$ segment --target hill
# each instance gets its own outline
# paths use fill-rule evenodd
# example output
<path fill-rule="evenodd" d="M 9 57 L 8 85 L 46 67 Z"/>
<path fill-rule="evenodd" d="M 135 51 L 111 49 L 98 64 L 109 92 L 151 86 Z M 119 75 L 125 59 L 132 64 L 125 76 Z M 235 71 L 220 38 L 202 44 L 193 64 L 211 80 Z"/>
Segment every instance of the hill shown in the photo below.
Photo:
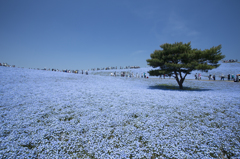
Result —
<path fill-rule="evenodd" d="M 239 95 L 240 83 L 217 81 L 203 81 L 187 80 L 184 84 L 189 89 L 183 90 L 175 89 L 176 81 L 169 79 L 161 80 L 157 78 L 144 79 L 140 78 L 122 78 L 96 75 L 92 72 L 88 75 L 25 69 L 0 67 L 1 82 L 0 87 L 0 158 L 125 158 L 216 158 L 221 157 L 240 158 L 240 150 L 240 114 Z M 239 68 L 240 65 L 226 64 L 215 70 L 215 73 L 230 73 Z M 135 71 L 148 71 L 144 68 Z"/>

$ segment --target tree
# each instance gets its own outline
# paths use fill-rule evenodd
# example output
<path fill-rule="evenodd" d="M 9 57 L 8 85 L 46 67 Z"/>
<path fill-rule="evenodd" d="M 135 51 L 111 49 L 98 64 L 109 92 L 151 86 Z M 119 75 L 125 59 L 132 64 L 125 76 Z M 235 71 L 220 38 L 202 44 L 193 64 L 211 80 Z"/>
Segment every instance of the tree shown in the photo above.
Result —
<path fill-rule="evenodd" d="M 191 42 L 183 44 L 182 42 L 176 42 L 173 44 L 166 43 L 159 46 L 163 49 L 161 50 L 156 50 L 150 55 L 151 59 L 146 60 L 148 64 L 154 68 L 156 68 L 161 67 L 158 69 L 154 70 L 150 70 L 148 73 L 153 76 L 158 76 L 164 74 L 171 74 L 176 80 L 178 84 L 180 89 L 183 89 L 183 83 L 187 75 L 191 73 L 191 72 L 195 70 L 199 70 L 204 72 L 208 72 L 208 70 L 211 70 L 220 66 L 219 61 L 225 57 L 225 55 L 222 55 L 221 50 L 221 45 L 216 46 L 209 49 L 202 50 L 196 49 L 192 49 L 191 46 Z"/>

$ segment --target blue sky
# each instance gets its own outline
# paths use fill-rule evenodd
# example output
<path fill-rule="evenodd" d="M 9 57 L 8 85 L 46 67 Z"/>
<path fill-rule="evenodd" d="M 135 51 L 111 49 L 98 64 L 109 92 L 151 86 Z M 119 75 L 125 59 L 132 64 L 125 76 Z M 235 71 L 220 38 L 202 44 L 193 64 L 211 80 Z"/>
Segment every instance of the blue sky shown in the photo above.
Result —
<path fill-rule="evenodd" d="M 14 64 L 18 67 L 35 68 L 80 69 L 100 68 L 111 66 L 134 66 L 147 67 L 146 59 L 150 58 L 150 54 L 156 50 L 160 49 L 159 45 L 166 43 L 182 42 L 186 43 L 191 41 L 192 48 L 207 49 L 222 44 L 222 53 L 226 55 L 226 59 L 240 59 L 240 0 L 178 0 L 134 0 L 136 1 L 122 0 L 118 1 L 114 0 L 49 0 L 34 1 L 32 0 L 0 0 L 0 62 L 6 62 L 12 65 Z"/>

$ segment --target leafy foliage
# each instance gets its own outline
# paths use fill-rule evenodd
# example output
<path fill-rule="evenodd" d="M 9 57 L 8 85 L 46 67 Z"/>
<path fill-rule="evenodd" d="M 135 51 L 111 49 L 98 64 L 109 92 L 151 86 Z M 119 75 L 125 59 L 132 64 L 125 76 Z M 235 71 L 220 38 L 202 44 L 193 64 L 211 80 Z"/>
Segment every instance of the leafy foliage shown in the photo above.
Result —
<path fill-rule="evenodd" d="M 148 65 L 152 66 L 154 68 L 160 67 L 160 69 L 154 70 L 149 71 L 149 74 L 155 76 L 163 75 L 164 74 L 173 75 L 177 81 L 179 85 L 180 89 L 182 89 L 182 84 L 184 81 L 186 76 L 195 70 L 199 70 L 207 72 L 209 70 L 219 67 L 218 61 L 219 61 L 225 57 L 225 55 L 222 55 L 221 50 L 221 45 L 216 46 L 209 49 L 202 50 L 196 49 L 192 49 L 191 46 L 191 42 L 183 44 L 182 42 L 172 44 L 166 43 L 159 46 L 163 49 L 161 50 L 156 50 L 150 55 L 151 59 L 147 59 Z"/>

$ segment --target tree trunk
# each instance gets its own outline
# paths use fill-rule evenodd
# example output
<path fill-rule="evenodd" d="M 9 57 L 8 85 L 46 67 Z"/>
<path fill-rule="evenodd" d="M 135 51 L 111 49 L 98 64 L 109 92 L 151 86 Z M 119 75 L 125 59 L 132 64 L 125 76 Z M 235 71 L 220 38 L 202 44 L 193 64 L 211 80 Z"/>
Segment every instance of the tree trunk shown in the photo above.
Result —
<path fill-rule="evenodd" d="M 177 84 L 179 84 L 179 89 L 183 89 L 183 84 L 182 86 L 183 83 L 181 81 Z"/>
<path fill-rule="evenodd" d="M 180 75 L 180 80 L 176 71 L 174 71 L 175 75 L 175 78 L 179 86 L 179 89 L 183 89 L 183 84 L 185 77 L 183 78 L 182 79 L 181 72 L 179 73 Z"/>

